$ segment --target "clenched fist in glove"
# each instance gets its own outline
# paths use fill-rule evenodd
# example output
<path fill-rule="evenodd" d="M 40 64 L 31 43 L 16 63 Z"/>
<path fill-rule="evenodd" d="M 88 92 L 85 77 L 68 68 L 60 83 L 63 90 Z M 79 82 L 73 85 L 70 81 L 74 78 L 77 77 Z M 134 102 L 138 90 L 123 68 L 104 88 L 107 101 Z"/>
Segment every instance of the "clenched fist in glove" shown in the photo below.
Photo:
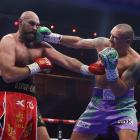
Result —
<path fill-rule="evenodd" d="M 43 26 L 42 28 L 41 26 L 37 29 L 36 36 L 36 41 L 39 42 L 43 41 L 56 44 L 60 44 L 59 43 L 62 37 L 62 35 L 54 33 L 52 33 L 50 29 L 46 27 Z"/>
<path fill-rule="evenodd" d="M 28 69 L 29 67 L 30 73 L 31 75 L 35 74 L 39 72 L 47 69 L 51 69 L 52 68 L 52 64 L 51 64 L 50 60 L 45 57 L 43 58 L 37 58 L 34 63 L 27 65 Z"/>
<path fill-rule="evenodd" d="M 99 51 L 99 56 L 101 59 L 101 60 L 105 67 L 106 75 L 108 81 L 113 81 L 117 80 L 119 76 L 117 68 L 118 60 L 118 56 L 119 58 L 118 52 L 113 48 L 108 47 L 104 49 L 100 52 Z"/>

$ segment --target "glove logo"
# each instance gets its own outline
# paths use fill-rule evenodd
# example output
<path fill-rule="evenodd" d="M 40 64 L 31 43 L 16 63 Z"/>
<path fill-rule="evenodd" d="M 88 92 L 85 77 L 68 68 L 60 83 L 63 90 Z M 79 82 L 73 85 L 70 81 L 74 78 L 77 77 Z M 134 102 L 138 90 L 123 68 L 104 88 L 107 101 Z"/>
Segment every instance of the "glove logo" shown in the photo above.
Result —
<path fill-rule="evenodd" d="M 119 58 L 118 52 L 113 48 L 108 48 L 110 47 L 103 49 L 99 54 L 99 56 L 104 64 L 106 68 L 111 69 L 115 69 L 116 66 L 118 62 L 118 56 Z"/>

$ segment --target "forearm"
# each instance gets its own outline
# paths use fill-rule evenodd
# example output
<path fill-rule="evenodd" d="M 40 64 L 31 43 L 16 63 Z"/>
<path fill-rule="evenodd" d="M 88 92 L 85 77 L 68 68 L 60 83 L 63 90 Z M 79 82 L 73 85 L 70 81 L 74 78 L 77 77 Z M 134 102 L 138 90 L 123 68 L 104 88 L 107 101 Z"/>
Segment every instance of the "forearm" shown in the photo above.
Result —
<path fill-rule="evenodd" d="M 43 41 L 56 44 L 60 44 L 67 47 L 74 48 L 76 49 L 77 48 L 93 49 L 93 47 L 91 43 L 92 42 L 90 38 L 90 40 L 88 39 L 84 39 L 77 36 L 63 35 L 56 33 L 51 32 L 51 30 L 46 27 L 42 27 L 38 28 L 36 35 L 37 42 L 39 42 Z"/>
<path fill-rule="evenodd" d="M 5 81 L 6 82 L 11 83 L 9 82 L 14 82 L 19 81 L 26 78 L 31 75 L 33 75 L 37 73 L 42 71 L 42 70 L 46 69 L 50 70 L 52 68 L 52 64 L 51 64 L 50 60 L 45 57 L 41 58 L 34 59 L 36 60 L 33 63 L 29 64 L 24 67 L 9 66 L 5 66 L 2 70 L 2 76 Z"/>
<path fill-rule="evenodd" d="M 104 75 L 105 74 L 105 70 L 103 64 L 100 62 L 93 63 L 89 65 L 86 65 L 81 62 L 78 60 L 74 58 L 68 57 L 66 55 L 66 58 L 60 59 L 54 62 L 57 64 L 65 68 L 74 72 L 81 73 L 79 74 L 90 76 L 100 75 Z"/>
<path fill-rule="evenodd" d="M 82 63 L 78 60 L 74 58 L 68 57 L 63 57 L 62 59 L 60 58 L 56 60 L 52 61 L 56 64 L 59 65 L 64 68 L 77 73 L 81 73 L 81 69 L 80 69 L 83 64 L 84 63 Z"/>
<path fill-rule="evenodd" d="M 2 75 L 1 75 L 5 82 L 9 83 L 19 81 L 26 78 L 30 75 L 30 71 L 28 67 L 18 68 L 20 67 L 12 67 L 12 68 L 2 71 Z"/>
<path fill-rule="evenodd" d="M 112 90 L 115 96 L 118 97 L 122 96 L 126 93 L 129 88 L 127 84 L 119 78 L 120 79 L 116 79 L 118 80 L 112 82 L 108 82 L 111 90 Z"/>
<path fill-rule="evenodd" d="M 81 39 L 81 38 L 76 36 L 72 36 L 62 35 L 62 37 L 60 41 L 60 44 L 66 46 L 66 47 L 75 48 L 75 49 L 78 48 L 82 48 L 82 47 L 79 43 Z"/>

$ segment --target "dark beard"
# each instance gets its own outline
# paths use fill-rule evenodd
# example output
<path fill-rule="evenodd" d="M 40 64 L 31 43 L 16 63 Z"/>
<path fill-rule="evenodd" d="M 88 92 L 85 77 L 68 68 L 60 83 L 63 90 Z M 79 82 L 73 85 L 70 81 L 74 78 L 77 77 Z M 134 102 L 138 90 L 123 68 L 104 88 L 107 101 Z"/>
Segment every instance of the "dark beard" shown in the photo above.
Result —
<path fill-rule="evenodd" d="M 28 44 L 35 41 L 35 33 L 29 32 L 25 32 L 23 33 L 22 31 L 21 35 L 21 39 L 27 44 Z M 32 38 L 28 36 L 32 33 L 33 35 L 34 33 L 34 38 L 33 36 Z"/>

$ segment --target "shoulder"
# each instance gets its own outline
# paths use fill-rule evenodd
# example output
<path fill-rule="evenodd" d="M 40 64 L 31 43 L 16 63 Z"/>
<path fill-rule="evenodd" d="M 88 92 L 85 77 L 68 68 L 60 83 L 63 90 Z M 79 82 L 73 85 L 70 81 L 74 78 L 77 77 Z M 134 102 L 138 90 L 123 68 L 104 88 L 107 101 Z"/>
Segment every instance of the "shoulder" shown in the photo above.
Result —
<path fill-rule="evenodd" d="M 10 44 L 14 42 L 16 42 L 16 40 L 14 36 L 14 34 L 8 34 L 4 36 L 1 38 L 0 44 L 1 43 L 6 43 Z"/>
<path fill-rule="evenodd" d="M 110 47 L 110 42 L 109 38 L 103 37 L 99 37 L 98 36 L 97 41 L 102 44 L 106 47 Z"/>
<path fill-rule="evenodd" d="M 8 34 L 4 36 L 3 36 L 1 40 L 1 41 L 4 40 L 10 39 L 14 39 L 14 34 Z"/>
<path fill-rule="evenodd" d="M 132 64 L 130 68 L 129 67 L 128 72 L 130 72 L 132 76 L 133 80 L 138 81 L 136 80 L 140 79 L 140 73 L 139 75 L 140 71 L 140 62 L 135 62 L 137 63 Z"/>
<path fill-rule="evenodd" d="M 109 38 L 103 37 L 96 37 L 98 38 L 88 39 L 84 39 L 87 41 L 92 42 L 96 42 L 105 43 L 109 42 Z"/>
<path fill-rule="evenodd" d="M 92 41 L 93 43 L 96 47 L 97 51 L 100 51 L 107 47 L 110 47 L 111 45 L 109 38 L 103 37 L 96 37 L 98 38 L 94 38 Z"/>
<path fill-rule="evenodd" d="M 139 53 L 134 50 L 133 48 L 129 48 L 129 49 L 131 53 L 134 57 L 135 59 L 140 61 L 140 57 Z"/>
<path fill-rule="evenodd" d="M 4 36 L 3 36 L 0 42 L 1 46 L 3 44 L 9 44 L 9 45 L 17 42 L 16 41 L 16 40 L 13 34 L 8 34 Z"/>
<path fill-rule="evenodd" d="M 140 71 L 140 62 L 136 62 L 132 64 L 123 74 L 123 78 L 128 81 L 128 80 L 132 82 L 133 80 L 134 83 L 138 80 L 140 79 L 140 73 L 139 75 Z"/>
<path fill-rule="evenodd" d="M 4 36 L 3 36 L 0 42 L 0 49 L 3 50 L 7 50 L 7 51 L 12 49 L 13 51 L 16 46 L 16 41 L 14 36 L 12 35 L 14 34 L 8 34 Z"/>

